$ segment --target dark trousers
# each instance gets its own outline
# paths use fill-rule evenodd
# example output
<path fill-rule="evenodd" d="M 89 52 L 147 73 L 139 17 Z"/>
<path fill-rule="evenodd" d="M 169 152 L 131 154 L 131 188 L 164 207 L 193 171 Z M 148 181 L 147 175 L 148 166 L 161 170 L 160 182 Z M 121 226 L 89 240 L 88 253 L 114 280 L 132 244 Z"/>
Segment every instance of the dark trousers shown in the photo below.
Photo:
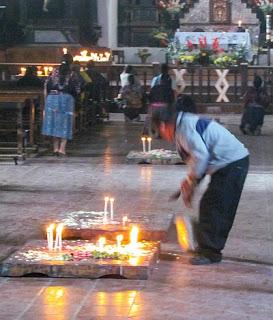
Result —
<path fill-rule="evenodd" d="M 248 170 L 249 164 L 249 156 L 234 162 L 219 170 L 212 174 L 210 183 L 200 202 L 199 221 L 197 228 L 197 236 L 198 248 L 200 252 L 212 259 L 221 260 L 221 251 L 224 247 L 229 233 L 233 224 L 235 216 Z"/>
<path fill-rule="evenodd" d="M 264 121 L 264 116 L 265 112 L 263 107 L 262 106 L 258 107 L 252 106 L 250 106 L 245 109 L 241 120 L 241 124 L 240 126 L 241 130 L 244 130 L 248 124 L 249 128 L 249 129 L 252 133 L 256 130 L 257 126 L 262 126 Z"/>

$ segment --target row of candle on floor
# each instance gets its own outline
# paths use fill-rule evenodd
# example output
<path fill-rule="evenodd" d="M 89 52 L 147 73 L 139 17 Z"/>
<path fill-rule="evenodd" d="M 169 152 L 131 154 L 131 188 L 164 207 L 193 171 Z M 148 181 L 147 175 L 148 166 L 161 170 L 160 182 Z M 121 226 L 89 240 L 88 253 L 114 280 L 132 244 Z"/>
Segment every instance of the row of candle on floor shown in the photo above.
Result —
<path fill-rule="evenodd" d="M 48 249 L 49 251 L 58 250 L 62 250 L 62 238 L 63 224 L 61 223 L 59 224 L 58 224 L 56 228 L 55 228 L 55 224 L 51 224 L 47 229 L 47 239 Z M 138 242 L 138 238 L 139 230 L 137 226 L 133 226 L 130 232 L 130 241 L 129 246 L 133 249 L 137 248 L 136 247 Z M 98 250 L 104 251 L 106 243 L 106 238 L 104 237 L 100 237 L 98 241 Z M 124 238 L 122 234 L 118 234 L 116 238 L 116 244 L 118 252 L 120 250 L 123 239 Z M 56 229 L 55 245 L 54 242 L 54 231 Z"/>
<path fill-rule="evenodd" d="M 143 152 L 150 152 L 151 150 L 151 146 L 152 138 L 150 137 L 142 137 L 141 139 L 143 148 Z M 147 149 L 146 146 L 146 140 L 147 142 Z"/>
<path fill-rule="evenodd" d="M 109 214 L 108 207 L 109 202 L 110 204 L 110 220 L 113 221 L 114 219 L 114 203 L 115 199 L 111 197 L 107 196 L 104 199 L 104 211 L 103 224 L 106 224 L 108 221 L 108 212 Z M 124 228 L 125 227 L 128 221 L 128 217 L 127 216 L 123 216 L 122 220 L 122 224 Z"/>

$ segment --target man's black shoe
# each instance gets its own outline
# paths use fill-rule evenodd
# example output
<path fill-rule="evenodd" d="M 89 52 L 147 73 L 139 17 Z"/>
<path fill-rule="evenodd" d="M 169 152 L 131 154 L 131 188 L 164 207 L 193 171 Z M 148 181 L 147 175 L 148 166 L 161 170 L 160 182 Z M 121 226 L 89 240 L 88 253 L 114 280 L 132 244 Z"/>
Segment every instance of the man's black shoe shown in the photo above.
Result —
<path fill-rule="evenodd" d="M 190 259 L 190 264 L 195 265 L 206 265 L 210 264 L 217 263 L 221 262 L 221 258 L 217 259 L 213 259 L 213 260 L 209 258 L 202 255 L 196 255 L 196 256 Z"/>

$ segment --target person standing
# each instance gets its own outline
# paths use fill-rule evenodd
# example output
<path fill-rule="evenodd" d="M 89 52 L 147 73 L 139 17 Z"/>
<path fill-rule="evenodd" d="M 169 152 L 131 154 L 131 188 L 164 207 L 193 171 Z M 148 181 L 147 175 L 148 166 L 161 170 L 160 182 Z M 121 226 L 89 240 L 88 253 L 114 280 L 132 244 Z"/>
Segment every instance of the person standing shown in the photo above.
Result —
<path fill-rule="evenodd" d="M 142 107 L 142 93 L 141 86 L 137 83 L 135 81 L 135 77 L 131 74 L 128 78 L 129 84 L 120 89 L 121 98 L 123 102 L 123 109 L 125 117 L 125 121 L 131 121 L 135 120 L 140 121 L 140 111 Z"/>
<path fill-rule="evenodd" d="M 53 150 L 55 155 L 63 156 L 66 155 L 66 148 L 67 140 L 72 140 L 73 130 L 73 120 L 75 99 L 80 92 L 80 85 L 79 80 L 71 70 L 70 65 L 67 61 L 63 61 L 58 69 L 55 69 L 51 75 L 50 75 L 46 84 L 48 94 L 46 99 L 44 116 L 42 130 L 42 135 L 53 136 Z"/>
<path fill-rule="evenodd" d="M 158 129 L 162 138 L 170 142 L 175 142 L 177 151 L 185 162 L 189 165 L 189 171 L 186 178 L 181 182 L 181 192 L 184 202 L 187 207 L 191 206 L 193 194 L 196 188 L 200 182 L 207 174 L 210 175 L 210 182 L 206 190 L 201 199 L 199 206 L 199 220 L 196 225 L 196 238 L 198 245 L 195 251 L 195 256 L 190 260 L 190 264 L 197 265 L 216 263 L 222 261 L 222 252 L 234 221 L 235 216 L 247 174 L 249 165 L 249 153 L 245 146 L 233 135 L 225 128 L 215 121 L 201 117 L 196 114 L 196 109 L 194 101 L 188 96 L 179 96 L 176 103 L 176 110 L 175 112 L 167 108 L 162 108 L 155 111 L 152 118 L 153 123 Z"/>

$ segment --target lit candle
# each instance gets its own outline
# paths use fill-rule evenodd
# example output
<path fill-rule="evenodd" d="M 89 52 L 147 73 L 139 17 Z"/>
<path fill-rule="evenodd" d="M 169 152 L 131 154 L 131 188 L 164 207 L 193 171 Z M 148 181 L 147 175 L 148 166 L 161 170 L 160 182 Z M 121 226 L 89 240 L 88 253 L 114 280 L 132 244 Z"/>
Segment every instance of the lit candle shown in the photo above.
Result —
<path fill-rule="evenodd" d="M 130 234 L 130 245 L 133 249 L 137 247 L 138 240 L 138 236 L 139 230 L 137 226 L 133 226 L 131 231 Z"/>
<path fill-rule="evenodd" d="M 62 248 L 62 235 L 63 227 L 63 223 L 62 223 L 58 224 L 58 225 L 56 229 L 55 247 L 55 249 L 57 249 L 61 250 Z"/>
<path fill-rule="evenodd" d="M 128 221 L 128 217 L 126 216 L 125 215 L 122 219 L 122 223 L 123 227 L 125 227 Z"/>
<path fill-rule="evenodd" d="M 104 223 L 108 222 L 107 221 L 108 207 L 109 197 L 108 196 L 104 198 L 105 202 L 104 207 Z"/>
<path fill-rule="evenodd" d="M 67 54 L 68 53 L 68 49 L 67 48 L 63 48 L 63 54 Z"/>
<path fill-rule="evenodd" d="M 143 152 L 146 152 L 146 138 L 144 137 L 141 138 L 143 147 Z"/>
<path fill-rule="evenodd" d="M 100 237 L 98 241 L 98 246 L 100 251 L 103 251 L 104 247 L 106 243 L 106 238 L 104 237 Z"/>
<path fill-rule="evenodd" d="M 121 247 L 121 243 L 123 239 L 123 235 L 121 233 L 119 236 L 118 234 L 116 238 L 117 242 L 117 247 L 118 251 L 119 251 Z"/>
<path fill-rule="evenodd" d="M 112 221 L 113 219 L 114 213 L 113 206 L 115 198 L 114 200 L 114 198 L 110 198 L 110 217 Z"/>
<path fill-rule="evenodd" d="M 147 138 L 148 144 L 148 152 L 152 151 L 151 150 L 151 144 L 152 138 L 150 137 Z"/>
<path fill-rule="evenodd" d="M 47 237 L 48 249 L 49 251 L 53 250 L 53 233 L 55 225 L 53 224 L 51 224 L 47 229 Z"/>
<path fill-rule="evenodd" d="M 48 75 L 49 68 L 45 66 L 44 69 L 44 73 L 47 77 Z"/>
<path fill-rule="evenodd" d="M 271 15 L 267 14 L 266 17 L 266 41 L 270 41 L 271 39 Z"/>
<path fill-rule="evenodd" d="M 21 67 L 20 70 L 21 71 L 21 75 L 25 75 L 26 69 L 25 67 Z"/>
<path fill-rule="evenodd" d="M 238 22 L 238 27 L 241 27 L 242 25 L 242 21 L 240 19 Z"/>

